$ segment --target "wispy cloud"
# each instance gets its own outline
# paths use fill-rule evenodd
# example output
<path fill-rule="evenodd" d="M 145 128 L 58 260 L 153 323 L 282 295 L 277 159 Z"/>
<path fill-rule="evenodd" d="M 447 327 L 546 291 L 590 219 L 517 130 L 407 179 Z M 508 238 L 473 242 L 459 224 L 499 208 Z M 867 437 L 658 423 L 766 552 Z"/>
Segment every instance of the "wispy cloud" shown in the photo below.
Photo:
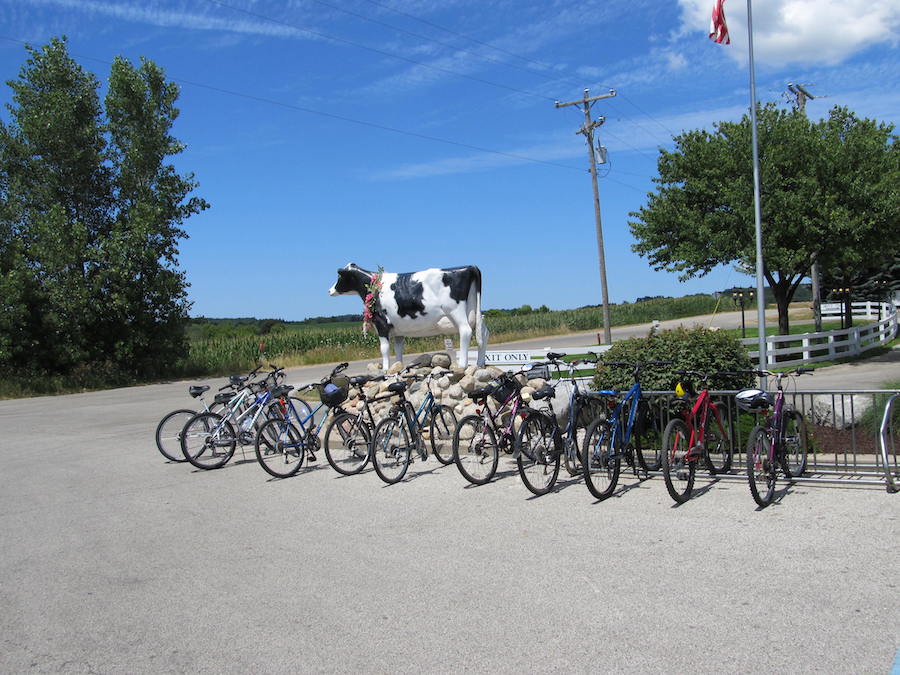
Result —
<path fill-rule="evenodd" d="M 86 15 L 109 18 L 146 26 L 269 37 L 279 37 L 311 40 L 320 38 L 314 34 L 296 27 L 268 21 L 243 18 L 225 18 L 222 13 L 208 14 L 170 4 L 163 6 L 151 6 L 121 2 L 104 2 L 96 0 L 31 0 L 30 5 L 34 7 L 44 7 L 67 10 L 78 16 Z M 192 8 L 196 7 L 195 2 L 186 6 Z"/>

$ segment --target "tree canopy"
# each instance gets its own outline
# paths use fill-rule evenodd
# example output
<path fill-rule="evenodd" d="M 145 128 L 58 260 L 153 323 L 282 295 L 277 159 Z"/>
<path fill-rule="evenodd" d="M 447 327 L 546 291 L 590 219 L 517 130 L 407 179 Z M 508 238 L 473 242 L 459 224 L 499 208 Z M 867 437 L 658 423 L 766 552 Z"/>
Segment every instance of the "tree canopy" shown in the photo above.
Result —
<path fill-rule="evenodd" d="M 180 176 L 166 159 L 185 149 L 169 132 L 179 112 L 175 105 L 179 90 L 152 61 L 143 60 L 138 68 L 120 57 L 112 65 L 104 105 L 100 102 L 97 79 L 68 56 L 65 38 L 55 39 L 41 49 L 27 47 L 28 57 L 17 79 L 6 82 L 13 91 L 8 121 L 0 120 L 0 297 L 4 306 L 0 318 L 0 372 L 35 375 L 92 372 L 108 378 L 154 375 L 185 350 L 183 323 L 187 316 L 186 278 L 177 266 L 178 242 L 187 236 L 180 226 L 186 218 L 209 207 L 203 199 L 188 196 L 197 185 L 191 174 Z"/>
<path fill-rule="evenodd" d="M 845 108 L 835 107 L 823 121 L 811 122 L 802 112 L 783 110 L 770 103 L 757 111 L 763 242 L 764 274 L 778 306 L 780 332 L 789 332 L 787 309 L 795 290 L 807 275 L 814 254 L 825 269 L 856 268 L 882 250 L 888 260 L 900 240 L 898 224 L 900 166 L 893 126 L 859 118 Z M 649 194 L 647 204 L 631 214 L 630 228 L 636 240 L 632 250 L 648 258 L 654 268 L 680 272 L 682 279 L 705 275 L 718 265 L 734 263 L 747 270 L 755 269 L 756 250 L 750 115 L 737 122 L 719 122 L 712 132 L 692 129 L 674 138 L 675 150 L 660 150 L 655 192 Z"/>

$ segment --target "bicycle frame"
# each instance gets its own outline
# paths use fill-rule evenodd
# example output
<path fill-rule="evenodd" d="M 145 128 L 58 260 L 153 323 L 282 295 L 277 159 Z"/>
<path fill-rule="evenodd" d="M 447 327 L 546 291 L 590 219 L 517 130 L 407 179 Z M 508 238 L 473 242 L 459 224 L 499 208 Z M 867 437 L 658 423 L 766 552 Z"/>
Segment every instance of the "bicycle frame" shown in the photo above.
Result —
<path fill-rule="evenodd" d="M 623 398 L 619 400 L 614 408 L 610 419 L 612 439 L 611 447 L 615 449 L 624 446 L 631 441 L 635 419 L 637 412 L 637 403 L 641 395 L 642 390 L 639 382 L 635 382 Z M 625 405 L 629 403 L 628 415 L 624 427 L 622 420 Z M 596 393 L 611 396 L 616 396 L 617 392 L 610 390 L 603 390 Z"/>
<path fill-rule="evenodd" d="M 690 410 L 683 411 L 683 417 L 690 431 L 690 448 L 685 458 L 688 461 L 699 458 L 705 447 L 705 433 L 711 410 L 712 416 L 718 426 L 723 438 L 727 438 L 726 431 L 721 419 L 721 415 L 717 405 L 711 401 L 708 390 L 704 389 L 699 393 Z"/>

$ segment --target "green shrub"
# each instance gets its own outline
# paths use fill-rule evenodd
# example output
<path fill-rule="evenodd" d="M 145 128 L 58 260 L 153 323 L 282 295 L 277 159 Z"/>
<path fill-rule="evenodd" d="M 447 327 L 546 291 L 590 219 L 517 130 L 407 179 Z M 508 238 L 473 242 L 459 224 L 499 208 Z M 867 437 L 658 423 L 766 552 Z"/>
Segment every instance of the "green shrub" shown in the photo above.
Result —
<path fill-rule="evenodd" d="M 674 330 L 658 332 L 652 331 L 647 338 L 634 338 L 616 343 L 602 355 L 594 381 L 595 387 L 627 391 L 633 383 L 632 369 L 602 365 L 603 363 L 622 362 L 672 361 L 671 365 L 647 367 L 641 371 L 641 387 L 646 390 L 668 391 L 673 389 L 680 378 L 676 371 L 691 370 L 707 373 L 723 371 L 734 372 L 753 368 L 747 349 L 740 343 L 739 339 L 723 331 L 709 330 L 704 328 L 686 329 L 682 327 Z M 749 374 L 717 377 L 709 383 L 710 389 L 721 390 L 739 389 L 753 384 L 754 378 Z"/>

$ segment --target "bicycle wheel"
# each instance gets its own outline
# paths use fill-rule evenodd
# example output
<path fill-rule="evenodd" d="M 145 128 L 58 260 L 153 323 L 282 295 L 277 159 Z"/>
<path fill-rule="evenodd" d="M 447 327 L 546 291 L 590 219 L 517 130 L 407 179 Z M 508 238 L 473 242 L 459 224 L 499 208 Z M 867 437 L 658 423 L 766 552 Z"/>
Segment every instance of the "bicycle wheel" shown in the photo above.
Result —
<path fill-rule="evenodd" d="M 517 465 L 520 476 L 527 489 L 537 496 L 548 493 L 554 486 L 559 473 L 561 449 L 556 427 L 543 412 L 534 411 L 529 414 L 522 423 L 516 437 Z"/>
<path fill-rule="evenodd" d="M 657 471 L 661 468 L 662 454 L 662 439 L 661 428 L 647 401 L 640 398 L 633 428 L 633 445 L 638 465 L 646 472 Z"/>
<path fill-rule="evenodd" d="M 197 468 L 206 470 L 219 468 L 228 462 L 234 454 L 237 441 L 234 428 L 230 422 L 217 413 L 205 412 L 196 415 L 185 424 L 181 440 L 183 453 L 186 459 Z"/>
<path fill-rule="evenodd" d="M 265 422 L 260 429 L 255 442 L 255 451 L 257 459 L 264 470 L 271 475 L 278 478 L 284 478 L 292 476 L 301 468 L 305 457 L 305 449 L 302 444 L 300 431 L 291 423 L 283 419 L 270 419 Z"/>
<path fill-rule="evenodd" d="M 791 409 L 784 412 L 784 427 L 782 439 L 783 445 L 783 468 L 786 476 L 793 478 L 800 477 L 805 472 L 807 464 L 808 440 L 805 420 L 802 414 L 795 410 Z"/>
<path fill-rule="evenodd" d="M 620 439 L 619 434 L 615 434 L 612 425 L 606 420 L 601 418 L 595 421 L 587 431 L 582 451 L 582 462 L 583 472 L 588 490 L 597 500 L 605 500 L 613 494 L 619 477 L 621 465 Z"/>
<path fill-rule="evenodd" d="M 671 420 L 666 427 L 663 434 L 661 466 L 667 490 L 672 498 L 678 503 L 683 503 L 690 499 L 694 483 L 697 463 L 697 458 L 688 459 L 691 450 L 690 443 L 690 430 L 684 420 L 675 418 Z"/>
<path fill-rule="evenodd" d="M 705 447 L 704 460 L 707 468 L 711 474 L 723 474 L 730 471 L 732 463 L 731 429 L 727 420 L 720 421 L 716 418 L 714 410 L 719 410 L 711 405 L 704 432 L 704 443 Z"/>
<path fill-rule="evenodd" d="M 774 495 L 776 479 L 776 470 L 772 445 L 773 439 L 771 432 L 765 427 L 757 426 L 751 431 L 746 452 L 748 480 L 751 493 L 758 506 L 764 507 L 770 504 Z"/>
<path fill-rule="evenodd" d="M 490 426 L 486 425 L 484 419 L 479 415 L 469 415 L 460 420 L 454 436 L 453 449 L 454 460 L 462 476 L 471 483 L 477 485 L 483 485 L 490 481 L 495 475 L 499 460 L 499 453 L 495 435 Z"/>
<path fill-rule="evenodd" d="M 186 409 L 179 409 L 171 412 L 164 416 L 157 426 L 155 433 L 156 444 L 159 451 L 169 461 L 181 463 L 187 461 L 181 448 L 181 435 L 186 423 L 196 415 L 197 411 Z"/>
<path fill-rule="evenodd" d="M 398 482 L 405 476 L 410 462 L 410 453 L 414 443 L 410 437 L 405 421 L 402 417 L 387 417 L 379 422 L 374 431 L 372 442 L 372 460 L 377 474 L 385 483 L 392 484 Z"/>
<path fill-rule="evenodd" d="M 370 455 L 371 434 L 368 426 L 360 415 L 355 415 L 348 413 L 342 413 L 333 418 L 329 423 L 324 436 L 324 450 L 327 461 L 334 470 L 343 475 L 353 475 L 361 472 L 368 462 Z"/>
<path fill-rule="evenodd" d="M 453 440 L 457 425 L 457 419 L 455 414 L 449 406 L 441 405 L 432 408 L 429 430 L 430 442 L 433 454 L 441 464 L 448 465 L 453 462 Z"/>

